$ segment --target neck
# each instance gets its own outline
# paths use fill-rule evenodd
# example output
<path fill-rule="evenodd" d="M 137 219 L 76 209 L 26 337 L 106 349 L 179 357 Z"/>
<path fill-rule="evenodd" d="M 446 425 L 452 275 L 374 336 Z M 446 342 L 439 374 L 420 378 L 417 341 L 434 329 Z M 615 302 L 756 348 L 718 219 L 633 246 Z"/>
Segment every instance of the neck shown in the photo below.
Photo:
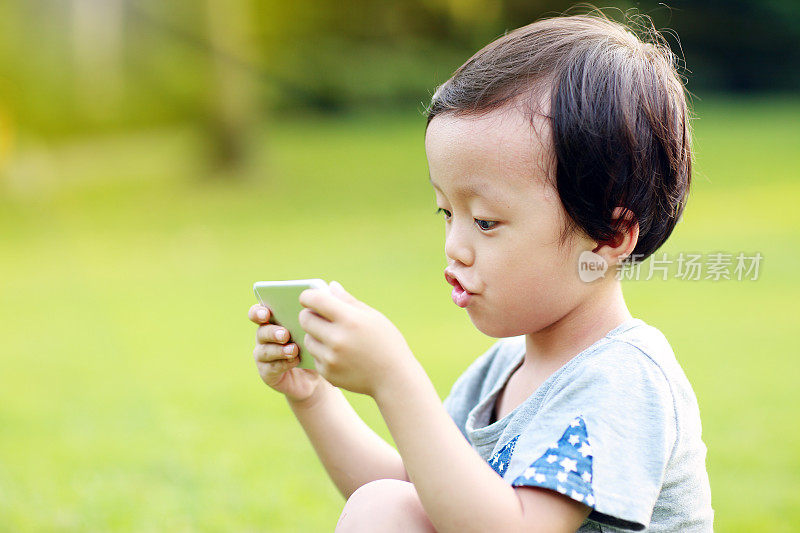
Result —
<path fill-rule="evenodd" d="M 526 352 L 524 366 L 530 368 L 553 367 L 558 368 L 583 350 L 591 345 L 632 316 L 626 306 L 619 281 L 615 280 L 600 288 L 581 304 L 553 323 L 539 331 L 526 335 Z"/>

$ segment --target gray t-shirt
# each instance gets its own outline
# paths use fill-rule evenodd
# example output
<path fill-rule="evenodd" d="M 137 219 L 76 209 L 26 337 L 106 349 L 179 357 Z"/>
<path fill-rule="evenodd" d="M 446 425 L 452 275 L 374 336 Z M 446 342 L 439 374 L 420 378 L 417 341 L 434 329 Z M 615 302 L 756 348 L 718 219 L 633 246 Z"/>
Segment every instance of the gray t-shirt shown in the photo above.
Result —
<path fill-rule="evenodd" d="M 712 532 L 714 514 L 705 462 L 707 448 L 702 440 L 700 414 L 695 394 L 663 333 L 638 318 L 630 318 L 567 362 L 509 414 L 490 424 L 497 395 L 525 357 L 525 336 L 502 338 L 469 366 L 454 384 L 443 405 L 472 447 L 512 486 L 537 486 L 555 490 L 593 508 L 578 532 L 645 530 L 653 532 Z"/>

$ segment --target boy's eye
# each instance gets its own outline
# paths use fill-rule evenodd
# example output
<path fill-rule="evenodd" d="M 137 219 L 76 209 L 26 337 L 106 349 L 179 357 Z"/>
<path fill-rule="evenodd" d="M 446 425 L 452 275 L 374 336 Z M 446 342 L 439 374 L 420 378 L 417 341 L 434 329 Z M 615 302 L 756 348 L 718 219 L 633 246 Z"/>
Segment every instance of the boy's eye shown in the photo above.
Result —
<path fill-rule="evenodd" d="M 480 230 L 487 231 L 493 229 L 497 222 L 492 221 L 488 221 L 479 219 L 475 219 L 476 224 L 482 229 Z"/>
<path fill-rule="evenodd" d="M 483 231 L 488 231 L 494 228 L 497 222 L 493 221 L 488 221 L 480 219 L 474 219 L 479 228 Z M 449 211 L 441 208 L 437 208 L 436 212 L 437 214 L 441 212 L 445 214 L 445 220 L 449 220 L 452 215 Z"/>

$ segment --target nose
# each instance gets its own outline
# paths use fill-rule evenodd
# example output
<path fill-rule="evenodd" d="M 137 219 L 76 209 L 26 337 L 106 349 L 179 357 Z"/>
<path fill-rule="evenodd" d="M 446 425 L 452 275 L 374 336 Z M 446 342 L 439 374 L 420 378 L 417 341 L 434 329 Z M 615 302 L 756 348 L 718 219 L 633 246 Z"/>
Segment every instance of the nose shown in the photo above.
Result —
<path fill-rule="evenodd" d="M 457 261 L 469 267 L 474 262 L 474 251 L 469 241 L 469 228 L 464 224 L 458 224 L 455 221 L 447 231 L 445 245 L 445 253 L 448 258 L 454 261 Z"/>

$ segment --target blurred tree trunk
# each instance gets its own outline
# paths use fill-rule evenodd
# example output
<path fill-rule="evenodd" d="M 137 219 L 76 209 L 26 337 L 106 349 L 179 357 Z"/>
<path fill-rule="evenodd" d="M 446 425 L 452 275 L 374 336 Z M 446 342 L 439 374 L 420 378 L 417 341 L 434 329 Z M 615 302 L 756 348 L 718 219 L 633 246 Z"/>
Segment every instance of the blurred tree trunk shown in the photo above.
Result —
<path fill-rule="evenodd" d="M 72 0 L 70 5 L 71 17 L 71 35 L 72 49 L 75 66 L 75 86 L 78 103 L 90 117 L 100 118 L 112 112 L 119 103 L 123 86 L 122 69 L 123 0 Z"/>
<path fill-rule="evenodd" d="M 251 26 L 253 18 L 248 0 L 207 0 L 207 24 L 212 50 L 211 64 L 212 78 L 207 128 L 211 151 L 211 164 L 229 178 L 237 176 L 249 157 L 258 116 L 255 80 L 255 65 L 251 58 L 252 45 L 249 38 L 253 34 Z"/>

